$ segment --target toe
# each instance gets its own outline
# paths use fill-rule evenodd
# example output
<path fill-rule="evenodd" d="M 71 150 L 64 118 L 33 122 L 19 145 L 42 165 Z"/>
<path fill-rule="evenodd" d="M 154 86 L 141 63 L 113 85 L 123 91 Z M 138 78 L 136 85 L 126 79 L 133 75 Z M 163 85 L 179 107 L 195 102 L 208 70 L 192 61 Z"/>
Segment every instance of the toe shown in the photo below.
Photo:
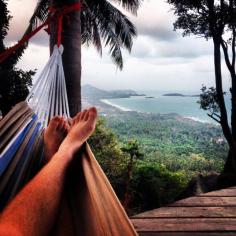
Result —
<path fill-rule="evenodd" d="M 57 129 L 58 125 L 60 121 L 60 117 L 58 116 L 56 116 L 52 118 L 49 123 L 48 128 L 49 130 L 53 130 Z"/>
<path fill-rule="evenodd" d="M 86 112 L 84 116 L 84 121 L 87 121 L 89 117 L 89 110 L 87 111 Z"/>
<path fill-rule="evenodd" d="M 73 125 L 73 119 L 71 118 L 67 118 L 67 123 L 70 127 L 71 126 Z"/>
<path fill-rule="evenodd" d="M 64 131 L 68 131 L 69 127 L 69 125 L 65 120 L 63 123 L 63 129 Z"/>
<path fill-rule="evenodd" d="M 82 113 L 80 119 L 80 121 L 83 121 L 85 117 L 87 110 L 86 108 Z"/>
<path fill-rule="evenodd" d="M 65 121 L 63 117 L 59 117 L 59 119 L 57 129 L 58 131 L 62 131 L 63 129 L 63 125 Z"/>
<path fill-rule="evenodd" d="M 67 125 L 65 122 L 63 125 L 62 133 L 63 131 L 63 136 L 65 137 L 66 136 L 68 132 Z"/>
<path fill-rule="evenodd" d="M 97 109 L 94 107 L 93 107 L 89 109 L 89 120 L 93 120 L 97 118 Z"/>
<path fill-rule="evenodd" d="M 73 119 L 73 125 L 78 122 L 80 121 L 81 117 L 83 112 L 81 112 L 77 113 L 77 114 Z"/>
<path fill-rule="evenodd" d="M 73 118 L 71 122 L 71 126 L 75 125 L 77 119 L 79 120 L 79 116 L 78 115 L 78 119 L 77 116 Z"/>
<path fill-rule="evenodd" d="M 50 123 L 56 124 L 55 123 L 57 124 L 60 120 L 60 117 L 58 116 L 53 117 L 50 121 Z"/>

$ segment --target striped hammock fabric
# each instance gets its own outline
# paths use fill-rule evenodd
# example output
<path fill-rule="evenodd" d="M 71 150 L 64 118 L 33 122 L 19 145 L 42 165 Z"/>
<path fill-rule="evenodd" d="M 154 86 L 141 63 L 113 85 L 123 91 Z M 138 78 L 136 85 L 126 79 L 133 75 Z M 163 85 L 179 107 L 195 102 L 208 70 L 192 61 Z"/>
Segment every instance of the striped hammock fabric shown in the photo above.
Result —
<path fill-rule="evenodd" d="M 35 174 L 42 168 L 43 158 L 43 131 L 52 117 L 58 115 L 69 118 L 69 111 L 62 60 L 63 46 L 59 47 L 55 46 L 51 57 L 40 75 L 34 83 L 32 90 L 26 100 L 16 105 L 0 122 L 0 209 L 3 210 L 6 205 Z M 68 171 L 63 195 L 58 218 L 55 221 L 55 225 L 50 235 L 61 235 L 101 236 L 105 235 L 110 236 L 127 236 L 137 235 L 105 175 L 96 160 L 88 144 L 84 144 L 77 158 L 75 158 Z"/>

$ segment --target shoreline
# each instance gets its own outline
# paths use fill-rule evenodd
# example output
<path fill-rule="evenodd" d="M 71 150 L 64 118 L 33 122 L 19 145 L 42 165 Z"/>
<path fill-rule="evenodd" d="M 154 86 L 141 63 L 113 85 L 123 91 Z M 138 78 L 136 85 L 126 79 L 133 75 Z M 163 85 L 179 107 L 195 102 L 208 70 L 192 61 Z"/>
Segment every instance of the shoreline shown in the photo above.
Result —
<path fill-rule="evenodd" d="M 107 105 L 109 105 L 113 107 L 117 108 L 122 111 L 127 111 L 125 112 L 129 111 L 133 111 L 133 110 L 125 108 L 121 106 L 115 104 L 111 102 L 106 99 L 100 99 L 101 102 Z"/>
<path fill-rule="evenodd" d="M 213 123 L 212 123 L 206 120 L 202 120 L 198 118 L 190 116 L 183 116 L 183 118 L 190 119 L 194 121 L 199 122 L 206 124 L 215 124 Z"/>
<path fill-rule="evenodd" d="M 146 114 L 156 114 L 165 115 L 172 114 L 170 113 L 157 113 L 143 112 L 135 110 L 132 110 L 115 104 L 111 102 L 106 99 L 99 99 L 99 101 L 103 104 L 105 104 L 114 108 L 116 108 L 121 111 L 124 112 L 136 112 Z M 184 119 L 188 119 L 193 121 L 195 122 L 199 122 L 205 124 L 217 125 L 215 123 L 207 121 L 208 120 L 203 120 L 196 117 L 190 116 L 184 116 L 177 113 L 175 113 Z"/>

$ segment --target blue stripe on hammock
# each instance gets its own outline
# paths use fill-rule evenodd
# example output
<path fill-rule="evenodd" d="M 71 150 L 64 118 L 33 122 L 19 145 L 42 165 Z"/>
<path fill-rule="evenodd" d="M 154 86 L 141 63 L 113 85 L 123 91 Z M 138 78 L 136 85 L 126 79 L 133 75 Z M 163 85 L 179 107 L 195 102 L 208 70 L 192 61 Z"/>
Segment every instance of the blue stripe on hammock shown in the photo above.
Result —
<path fill-rule="evenodd" d="M 37 115 L 33 115 L 32 117 L 32 121 L 23 129 L 21 133 L 18 137 L 12 144 L 6 152 L 0 159 L 0 178 L 8 166 L 10 162 L 16 153 L 18 149 L 24 140 L 24 139 L 29 131 L 32 127 L 34 123 L 37 118 Z"/>
<path fill-rule="evenodd" d="M 18 187 L 17 187 L 20 183 L 17 182 L 19 177 L 21 177 L 22 174 L 27 167 L 27 163 L 29 158 L 33 158 L 33 155 L 30 156 L 33 146 L 33 144 L 35 140 L 39 134 L 40 129 L 41 125 L 41 123 L 38 123 L 35 128 L 29 141 L 22 155 L 22 157 L 17 165 L 16 169 L 14 172 L 14 176 L 13 174 L 12 178 L 14 182 L 14 188 L 12 194 L 14 195 L 17 191 Z"/>
<path fill-rule="evenodd" d="M 19 188 L 24 187 L 22 186 L 21 185 L 21 176 L 27 166 L 27 164 L 25 167 L 25 165 L 28 160 L 28 158 L 33 158 L 33 156 L 29 156 L 33 146 L 33 144 L 36 138 L 39 133 L 41 125 L 39 122 L 34 129 L 34 130 L 31 137 L 26 146 L 22 154 L 22 158 L 20 159 L 14 172 L 6 187 L 1 194 L 0 205 L 0 210 L 2 210 L 6 205 L 9 200 L 18 192 Z"/>

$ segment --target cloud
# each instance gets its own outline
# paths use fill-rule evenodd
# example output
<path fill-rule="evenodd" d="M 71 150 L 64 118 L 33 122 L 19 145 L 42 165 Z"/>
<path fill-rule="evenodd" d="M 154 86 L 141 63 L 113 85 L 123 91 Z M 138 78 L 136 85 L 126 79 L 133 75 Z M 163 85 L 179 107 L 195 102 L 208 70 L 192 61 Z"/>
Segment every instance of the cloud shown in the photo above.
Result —
<path fill-rule="evenodd" d="M 183 38 L 179 32 L 173 32 L 173 23 L 175 19 L 173 13 L 169 11 L 170 6 L 160 0 L 145 0 L 138 13 L 138 17 L 130 16 L 132 21 L 134 21 L 138 29 L 139 33 L 138 37 L 134 40 L 134 45 L 131 55 L 124 51 L 124 69 L 120 72 L 112 62 L 108 53 L 108 49 L 104 50 L 102 59 L 93 47 L 89 48 L 82 47 L 82 84 L 90 83 L 101 88 L 110 89 L 123 89 L 130 88 L 138 90 L 192 90 L 199 91 L 203 83 L 209 86 L 214 86 L 213 45 L 211 41 L 208 42 L 203 39 L 192 36 Z M 29 47 L 23 57 L 18 66 L 25 69 L 32 69 L 37 68 L 39 73 L 46 63 L 49 57 L 48 40 L 46 33 L 42 32 L 32 39 Z M 36 0 L 11 0 L 9 5 L 14 16 L 10 28 L 9 42 L 17 41 L 20 38 L 27 26 L 27 22 L 36 4 Z M 230 83 L 227 68 L 223 66 L 224 84 L 225 88 L 229 87 Z"/>
<path fill-rule="evenodd" d="M 212 45 L 213 44 L 209 42 L 202 39 L 197 39 L 194 36 L 185 38 L 180 37 L 173 43 L 170 42 L 162 44 L 159 48 L 162 57 L 176 57 L 189 58 L 193 58 L 200 57 L 204 55 L 211 55 L 213 51 Z"/>
<path fill-rule="evenodd" d="M 47 62 L 49 58 L 49 48 L 47 48 L 43 46 L 33 44 L 29 44 L 29 46 L 23 55 L 22 59 L 20 61 L 17 66 L 26 70 L 35 69 L 40 73 Z"/>
<path fill-rule="evenodd" d="M 157 40 L 162 41 L 172 41 L 176 39 L 177 37 L 177 33 L 171 30 L 169 26 L 170 25 L 163 24 L 159 21 L 155 22 L 148 22 L 148 24 L 145 24 L 145 22 L 142 22 L 142 23 L 138 25 L 137 30 L 139 35 L 143 36 L 148 36 Z"/>
<path fill-rule="evenodd" d="M 170 10 L 170 5 L 164 2 L 165 1 L 155 0 L 145 0 L 140 8 L 138 12 L 138 16 L 136 17 L 132 16 L 131 18 L 134 23 L 137 27 L 137 28 L 139 35 L 146 36 L 153 38 L 159 41 L 170 41 L 175 40 L 177 36 L 176 32 L 173 32 L 173 23 L 175 19 L 175 18 L 173 14 Z"/>
<path fill-rule="evenodd" d="M 29 23 L 30 18 L 32 15 L 36 6 L 37 2 L 37 0 L 13 0 L 8 2 L 8 8 L 10 12 L 10 13 L 13 17 L 10 22 L 10 25 L 8 34 L 5 41 L 8 46 L 11 45 L 15 44 L 18 40 L 20 40 L 26 30 Z M 36 35 L 32 38 L 30 42 L 33 44 L 48 46 L 48 38 L 47 33 L 42 30 Z"/>
<path fill-rule="evenodd" d="M 211 60 L 207 60 L 207 56 L 205 57 L 189 60 L 180 60 L 177 62 L 171 58 L 165 59 L 159 59 L 153 58 L 153 60 L 140 60 L 139 58 L 131 57 L 126 57 L 123 71 L 116 70 L 115 66 L 108 60 L 106 55 L 102 60 L 98 57 L 94 57 L 90 49 L 83 51 L 83 58 L 87 58 L 83 62 L 82 84 L 89 83 L 102 88 L 109 89 L 122 88 L 120 89 L 131 88 L 137 90 L 173 90 L 171 91 L 180 90 L 192 90 L 199 91 L 203 83 L 209 86 L 214 86 L 214 74 L 213 70 L 205 71 L 201 71 L 201 60 L 208 64 Z"/>
<path fill-rule="evenodd" d="M 146 59 L 161 58 L 163 59 L 168 58 L 176 58 L 177 61 L 179 59 L 177 58 L 188 59 L 200 57 L 204 55 L 212 55 L 213 51 L 212 43 L 203 39 L 196 39 L 194 36 L 185 38 L 181 37 L 178 38 L 174 41 L 158 41 L 154 39 L 150 38 L 146 36 L 139 36 L 137 40 L 134 43 L 134 44 L 131 56 L 139 58 L 142 60 Z"/>

